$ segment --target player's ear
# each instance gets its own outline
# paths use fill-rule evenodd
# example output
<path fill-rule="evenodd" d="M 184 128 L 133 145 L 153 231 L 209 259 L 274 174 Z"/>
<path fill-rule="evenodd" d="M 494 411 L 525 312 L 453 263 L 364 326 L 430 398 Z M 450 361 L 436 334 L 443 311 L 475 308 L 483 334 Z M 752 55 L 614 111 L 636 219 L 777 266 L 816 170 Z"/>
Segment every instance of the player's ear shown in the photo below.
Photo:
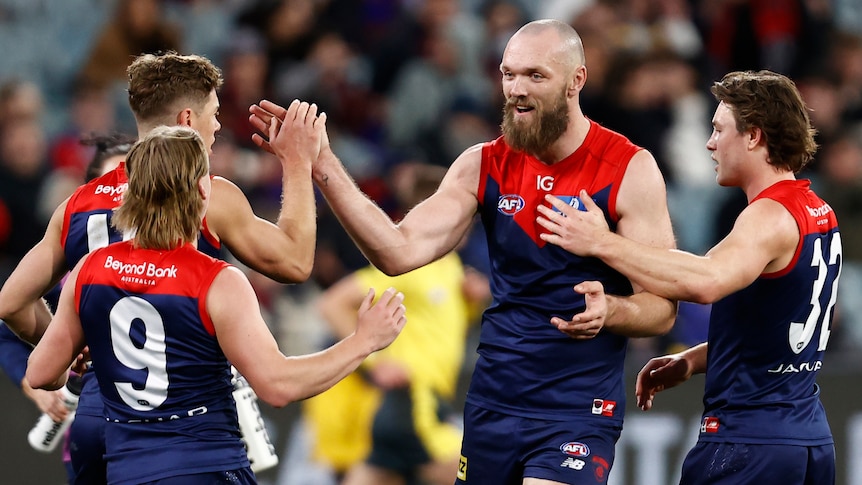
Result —
<path fill-rule="evenodd" d="M 586 66 L 580 65 L 575 69 L 567 86 L 567 95 L 572 97 L 579 93 L 583 88 L 586 82 L 587 76 Z"/>
<path fill-rule="evenodd" d="M 203 201 L 208 201 L 210 197 L 211 189 L 211 181 L 208 173 L 198 180 L 198 190 L 201 197 Z"/>
<path fill-rule="evenodd" d="M 176 119 L 176 124 L 180 126 L 192 127 L 192 108 L 185 108 L 177 114 Z"/>

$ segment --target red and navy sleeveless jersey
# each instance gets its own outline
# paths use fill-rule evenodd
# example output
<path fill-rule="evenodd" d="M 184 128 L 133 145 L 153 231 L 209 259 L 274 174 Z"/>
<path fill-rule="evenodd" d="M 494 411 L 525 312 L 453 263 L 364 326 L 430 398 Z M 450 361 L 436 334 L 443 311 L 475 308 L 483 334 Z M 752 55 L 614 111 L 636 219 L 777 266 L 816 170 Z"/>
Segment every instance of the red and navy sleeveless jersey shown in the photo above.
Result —
<path fill-rule="evenodd" d="M 811 191 L 809 180 L 780 181 L 766 189 L 753 200 L 771 199 L 783 205 L 798 223 L 800 240 L 791 263 L 782 271 L 762 275 L 748 287 L 726 297 L 713 305 L 709 328 L 708 363 L 705 382 L 704 413 L 700 436 L 703 441 L 734 442 L 756 444 L 822 445 L 833 442 L 816 379 L 829 338 L 842 262 L 841 238 L 836 217 L 830 206 Z"/>
<path fill-rule="evenodd" d="M 69 271 L 73 268 L 81 258 L 93 250 L 125 239 L 111 224 L 113 210 L 120 205 L 124 193 L 128 184 L 125 169 L 125 163 L 121 162 L 117 168 L 79 187 L 67 201 L 61 232 L 61 242 Z M 77 411 L 77 415 L 103 416 L 98 387 L 92 376 L 85 373 L 83 388 Z M 220 251 L 220 243 L 210 232 L 204 219 L 201 234 L 198 240 L 198 249 L 208 255 L 218 258 Z"/>
<path fill-rule="evenodd" d="M 111 243 L 123 240 L 123 236 L 112 227 L 110 222 L 114 209 L 119 206 L 128 183 L 123 162 L 115 169 L 79 187 L 70 198 L 67 204 L 62 227 L 61 240 L 69 269 L 73 268 L 81 258 L 92 250 L 106 246 Z M 198 250 L 217 258 L 221 248 L 220 243 L 210 232 L 204 218 L 203 227 L 198 242 Z"/>
<path fill-rule="evenodd" d="M 107 421 L 106 444 L 109 482 L 118 477 L 136 483 L 174 475 L 179 468 L 199 472 L 232 469 L 248 465 L 241 440 L 232 390 L 230 367 L 221 349 L 205 306 L 207 293 L 215 276 L 230 265 L 199 252 L 191 245 L 164 251 L 134 248 L 130 240 L 94 250 L 81 268 L 75 288 L 75 302 L 92 358 Z M 149 450 L 163 448 L 170 444 L 171 454 L 154 461 Z"/>
<path fill-rule="evenodd" d="M 623 369 L 627 339 L 604 331 L 592 340 L 575 341 L 549 323 L 552 316 L 568 319 L 585 309 L 584 297 L 573 292 L 573 286 L 587 280 L 600 280 L 608 294 L 631 295 L 632 287 L 626 278 L 596 258 L 582 258 L 554 245 L 545 243 L 537 235 L 545 231 L 536 222 L 538 205 L 545 204 L 544 194 L 552 194 L 583 210 L 577 195 L 584 188 L 603 211 L 611 227 L 615 228 L 618 218 L 616 210 L 617 193 L 629 162 L 639 148 L 620 135 L 593 122 L 582 146 L 566 159 L 548 166 L 535 158 L 508 147 L 502 137 L 483 146 L 478 196 L 480 213 L 487 237 L 491 267 L 491 286 L 493 301 L 483 314 L 477 361 L 467 398 L 473 405 L 519 416 L 558 420 L 584 416 L 621 423 L 625 404 Z"/>

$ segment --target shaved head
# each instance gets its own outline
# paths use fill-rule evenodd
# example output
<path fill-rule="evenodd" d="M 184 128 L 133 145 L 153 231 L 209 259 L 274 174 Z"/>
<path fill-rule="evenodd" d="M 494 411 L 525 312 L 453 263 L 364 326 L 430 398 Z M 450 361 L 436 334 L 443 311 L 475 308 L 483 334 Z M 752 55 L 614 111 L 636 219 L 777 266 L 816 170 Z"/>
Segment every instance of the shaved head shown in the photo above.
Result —
<path fill-rule="evenodd" d="M 582 41 L 578 33 L 569 24 L 553 19 L 542 19 L 527 23 L 512 36 L 512 40 L 520 35 L 537 35 L 552 31 L 556 33 L 560 42 L 547 47 L 553 52 L 555 60 L 569 69 L 573 70 L 577 67 L 585 64 L 585 55 Z"/>

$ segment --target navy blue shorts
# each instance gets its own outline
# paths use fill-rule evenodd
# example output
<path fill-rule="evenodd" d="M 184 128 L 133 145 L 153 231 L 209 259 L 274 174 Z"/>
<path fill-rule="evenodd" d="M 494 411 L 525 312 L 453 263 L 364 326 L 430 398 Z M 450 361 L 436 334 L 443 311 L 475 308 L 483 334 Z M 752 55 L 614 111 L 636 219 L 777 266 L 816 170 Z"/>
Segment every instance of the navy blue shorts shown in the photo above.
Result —
<path fill-rule="evenodd" d="M 99 417 L 82 414 L 77 414 L 71 425 L 69 435 L 69 449 L 75 485 L 107 484 L 107 473 L 105 456 L 105 431 L 106 421 L 104 417 Z"/>
<path fill-rule="evenodd" d="M 615 424 L 600 425 L 594 420 L 553 421 L 518 417 L 498 413 L 466 404 L 464 414 L 465 426 L 457 484 L 466 483 L 477 485 L 521 485 L 524 477 L 543 479 L 571 485 L 594 485 L 606 483 L 614 458 L 615 445 L 620 435 L 621 427 Z"/>
<path fill-rule="evenodd" d="M 250 467 L 240 468 L 240 469 L 225 471 L 210 472 L 177 476 L 148 482 L 141 485 L 256 485 L 257 481 Z"/>
<path fill-rule="evenodd" d="M 835 483 L 836 474 L 834 445 L 807 446 L 698 442 L 686 456 L 679 485 L 831 485 Z"/>

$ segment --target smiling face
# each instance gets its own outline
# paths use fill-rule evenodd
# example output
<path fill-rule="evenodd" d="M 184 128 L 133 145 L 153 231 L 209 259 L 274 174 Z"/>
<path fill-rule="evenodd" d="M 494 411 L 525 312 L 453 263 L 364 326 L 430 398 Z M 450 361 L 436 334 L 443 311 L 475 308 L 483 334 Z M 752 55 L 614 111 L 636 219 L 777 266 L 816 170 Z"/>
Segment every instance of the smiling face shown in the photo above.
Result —
<path fill-rule="evenodd" d="M 535 155 L 543 153 L 562 136 L 568 127 L 570 118 L 570 102 L 577 102 L 570 93 L 570 84 L 573 78 L 573 66 L 565 45 L 555 30 L 549 28 L 538 31 L 520 31 L 513 36 L 506 48 L 500 68 L 502 76 L 502 89 L 506 101 L 503 110 L 502 132 L 507 143 L 513 148 Z M 584 69 L 581 64 L 577 69 Z"/>

